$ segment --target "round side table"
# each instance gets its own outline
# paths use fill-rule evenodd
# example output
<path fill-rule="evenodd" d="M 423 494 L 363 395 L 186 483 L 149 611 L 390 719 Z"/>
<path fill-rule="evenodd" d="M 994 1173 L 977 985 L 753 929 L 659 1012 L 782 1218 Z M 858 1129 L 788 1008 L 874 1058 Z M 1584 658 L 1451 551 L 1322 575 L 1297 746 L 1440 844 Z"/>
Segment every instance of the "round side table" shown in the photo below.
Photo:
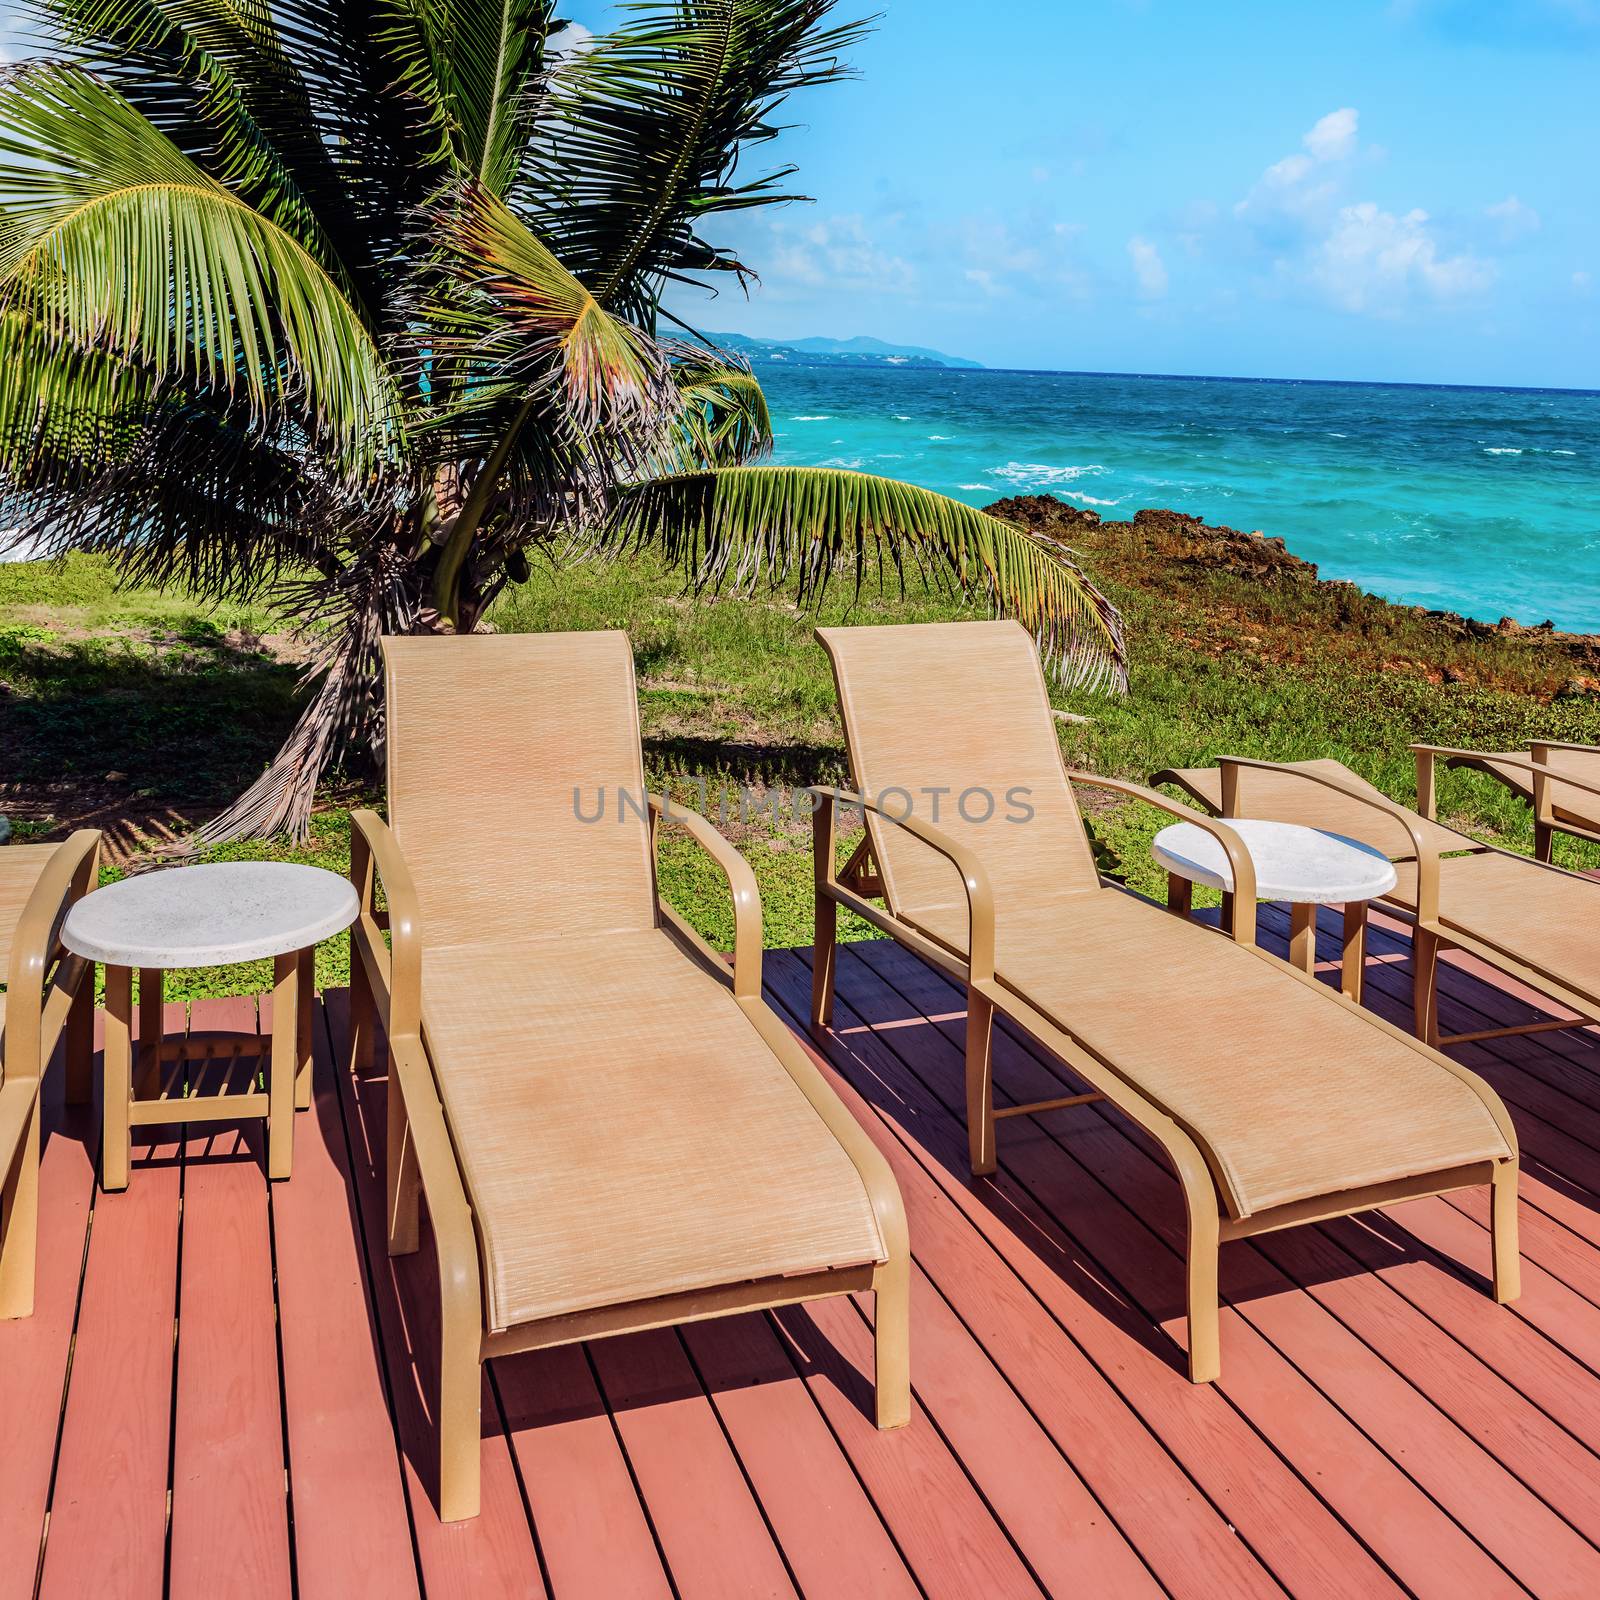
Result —
<path fill-rule="evenodd" d="M 1359 841 L 1300 825 L 1255 819 L 1225 817 L 1217 819 L 1238 833 L 1254 864 L 1259 899 L 1289 901 L 1291 913 L 1290 963 L 1310 974 L 1315 968 L 1316 908 L 1327 903 L 1345 907 L 1341 990 L 1357 1002 L 1361 1001 L 1368 902 L 1394 889 L 1398 878 L 1393 864 L 1382 853 Z M 1195 882 L 1232 895 L 1232 873 L 1225 851 L 1215 836 L 1194 824 L 1180 823 L 1163 828 L 1152 841 L 1152 856 L 1169 874 L 1169 905 L 1183 916 L 1189 913 Z"/>
<path fill-rule="evenodd" d="M 358 912 L 358 898 L 351 882 L 323 869 L 288 863 L 235 862 L 158 870 L 94 890 L 75 904 L 62 927 L 61 940 L 70 951 L 105 966 L 105 1028 L 101 1181 L 107 1191 L 127 1186 L 132 1126 L 262 1116 L 267 1122 L 267 1169 L 269 1178 L 288 1178 L 292 1166 L 293 1112 L 311 1103 L 311 1015 L 315 944 L 351 925 Z M 229 1092 L 198 1093 L 185 1083 L 184 1063 L 215 1053 L 211 1036 L 167 1041 L 162 1036 L 162 975 L 168 969 L 227 965 L 267 957 L 275 957 L 272 1036 L 265 1091 Z M 132 969 L 141 969 L 139 1079 L 132 1080 Z"/>

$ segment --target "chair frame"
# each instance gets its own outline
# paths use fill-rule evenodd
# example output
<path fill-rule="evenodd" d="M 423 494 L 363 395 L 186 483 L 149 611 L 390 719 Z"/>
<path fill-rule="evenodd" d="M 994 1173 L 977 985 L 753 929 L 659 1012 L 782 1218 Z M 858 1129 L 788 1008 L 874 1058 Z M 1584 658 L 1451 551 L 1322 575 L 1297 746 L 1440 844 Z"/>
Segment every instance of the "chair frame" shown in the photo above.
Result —
<path fill-rule="evenodd" d="M 7 979 L 3 1069 L 0 1073 L 0 1318 L 19 1318 L 33 1313 L 36 1269 L 43 1080 L 59 1043 L 65 1038 L 66 1097 L 70 1103 L 86 1103 L 90 1099 L 93 1049 L 94 966 L 61 946 L 60 929 L 70 908 L 97 885 L 101 834 L 98 829 L 76 830 L 49 858 L 34 885 L 13 933 Z"/>
<path fill-rule="evenodd" d="M 1592 829 L 1557 810 L 1549 801 L 1549 783 L 1538 774 L 1536 767 L 1547 764 L 1549 753 L 1567 751 L 1600 756 L 1600 746 L 1577 743 L 1549 741 L 1530 741 L 1528 749 L 1533 768 L 1531 794 L 1535 833 L 1534 858 L 1544 864 L 1552 864 L 1554 836 L 1559 833 L 1587 842 L 1600 843 L 1600 831 Z M 1438 747 L 1412 745 L 1418 760 L 1419 811 L 1423 810 L 1424 781 L 1428 786 L 1429 809 L 1424 812 L 1432 820 L 1432 789 L 1436 760 L 1444 755 L 1447 768 L 1481 771 L 1526 800 L 1530 796 L 1495 768 L 1499 766 L 1522 766 L 1521 757 L 1468 751 L 1448 752 Z M 1551 773 L 1558 783 L 1573 783 L 1573 787 L 1600 794 L 1583 781 Z"/>
<path fill-rule="evenodd" d="M 705 818 L 651 796 L 651 858 L 661 824 L 681 824 L 722 871 L 729 885 L 735 917 L 735 947 L 730 964 L 657 895 L 661 927 L 696 963 L 731 990 L 736 1003 L 855 1165 L 880 1229 L 887 1257 L 882 1263 L 746 1281 L 584 1310 L 504 1329 L 489 1328 L 482 1291 L 480 1240 L 432 1064 L 420 993 L 424 942 L 416 888 L 391 829 L 371 810 L 353 811 L 351 875 L 362 906 L 352 932 L 350 1070 L 371 1071 L 379 1041 L 375 1023 L 381 1018 L 388 1051 L 386 1231 L 390 1255 L 411 1254 L 420 1243 L 419 1200 L 426 1199 L 439 1266 L 440 1340 L 438 1427 L 438 1509 L 442 1522 L 470 1519 L 480 1509 L 480 1363 L 495 1356 L 866 1291 L 875 1294 L 875 1421 L 881 1430 L 910 1422 L 910 1251 L 903 1202 L 887 1161 L 835 1094 L 791 1031 L 762 999 L 761 899 L 751 867 Z M 382 882 L 388 914 L 376 910 L 375 889 Z"/>
<path fill-rule="evenodd" d="M 1071 1032 L 1047 1017 L 994 974 L 995 910 L 991 882 L 975 854 L 943 831 L 857 793 L 829 787 L 813 788 L 818 803 L 813 814 L 816 921 L 811 1024 L 820 1037 L 833 1021 L 838 906 L 846 907 L 964 986 L 968 997 L 965 1068 L 969 1156 L 974 1177 L 997 1171 L 996 1122 L 1106 1100 L 1158 1142 L 1181 1185 L 1187 1214 L 1186 1295 L 1188 1376 L 1197 1384 L 1220 1377 L 1219 1253 L 1222 1242 L 1483 1184 L 1491 1186 L 1493 1294 L 1503 1304 L 1521 1292 L 1517 1220 L 1518 1149 L 1514 1126 L 1496 1094 L 1473 1074 L 1255 945 L 1255 874 L 1242 839 L 1224 824 L 1140 785 L 1066 768 L 1069 782 L 1140 800 L 1194 823 L 1216 836 L 1228 855 L 1235 886 L 1226 936 L 1327 998 L 1330 1004 L 1346 1006 L 1480 1093 L 1512 1153 L 1509 1160 L 1482 1162 L 1290 1202 L 1243 1217 L 1234 1213 L 1201 1145 L 1189 1132 Z M 912 834 L 951 862 L 961 875 L 968 903 L 968 954 L 957 952 L 865 897 L 882 893 L 881 881 L 869 871 L 870 835 L 841 870 L 835 871 L 838 807 L 868 812 Z M 1092 1087 L 1089 1093 L 994 1109 L 991 1042 L 996 1011 L 1020 1027 Z"/>
<path fill-rule="evenodd" d="M 1415 909 L 1386 894 L 1378 899 L 1387 913 L 1412 927 L 1414 1027 L 1418 1037 L 1434 1049 L 1600 1023 L 1600 996 L 1576 989 L 1555 975 L 1526 963 L 1485 935 L 1450 920 L 1439 904 L 1439 850 L 1422 848 L 1422 836 L 1403 806 L 1354 791 L 1329 776 L 1273 762 L 1226 756 L 1217 761 L 1222 775 L 1222 818 L 1237 814 L 1237 770 L 1253 768 L 1314 783 L 1382 812 L 1411 833 L 1418 871 L 1418 897 Z M 1448 1034 L 1439 1031 L 1437 984 L 1439 957 L 1449 949 L 1461 949 L 1541 993 L 1576 1016 Z M 1416 762 L 1418 804 L 1415 814 L 1436 823 L 1436 769 L 1441 758 L 1453 766 L 1475 766 L 1488 757 L 1487 753 L 1419 743 L 1410 746 Z M 1536 817 L 1550 817 L 1549 784 L 1551 780 L 1600 796 L 1600 787 L 1550 771 L 1543 763 L 1495 755 L 1492 759 L 1525 769 L 1533 779 Z M 1562 868 L 1462 836 L 1461 854 L 1500 854 L 1525 863 L 1537 870 L 1573 876 Z M 1171 783 L 1186 790 L 1210 813 L 1212 801 L 1188 785 L 1175 769 L 1167 769 L 1152 775 L 1152 783 Z"/>

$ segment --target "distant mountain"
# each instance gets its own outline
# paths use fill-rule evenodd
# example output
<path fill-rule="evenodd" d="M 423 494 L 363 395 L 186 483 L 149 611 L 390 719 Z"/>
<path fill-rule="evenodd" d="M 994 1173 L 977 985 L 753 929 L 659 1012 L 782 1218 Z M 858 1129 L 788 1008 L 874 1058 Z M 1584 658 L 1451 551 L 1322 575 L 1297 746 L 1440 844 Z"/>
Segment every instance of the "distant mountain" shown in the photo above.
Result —
<path fill-rule="evenodd" d="M 748 358 L 754 366 L 767 362 L 810 367 L 842 367 L 981 368 L 981 363 L 922 347 L 894 345 L 865 335 L 842 340 L 814 336 L 785 342 L 732 333 L 709 333 L 705 336 L 725 348 Z"/>

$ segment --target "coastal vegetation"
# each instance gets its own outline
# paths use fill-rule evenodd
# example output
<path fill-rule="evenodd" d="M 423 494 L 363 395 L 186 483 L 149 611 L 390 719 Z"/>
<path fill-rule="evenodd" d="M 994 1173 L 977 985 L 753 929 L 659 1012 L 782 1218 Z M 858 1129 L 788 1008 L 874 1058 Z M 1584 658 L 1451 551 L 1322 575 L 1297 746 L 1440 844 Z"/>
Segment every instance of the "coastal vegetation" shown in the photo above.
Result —
<path fill-rule="evenodd" d="M 1537 736 L 1600 743 L 1600 641 L 1470 623 L 1384 602 L 1344 584 L 1324 582 L 1274 542 L 1157 511 L 1109 523 L 1044 497 L 994 508 L 1046 536 L 1068 537 L 1125 618 L 1133 669 L 1126 697 L 1052 691 L 1057 705 L 1092 720 L 1060 727 L 1067 761 L 1140 781 L 1162 766 L 1203 764 L 1226 752 L 1280 759 L 1335 755 L 1404 801 L 1413 795 L 1409 740 L 1504 748 Z M 0 798 L 25 837 L 53 837 L 82 819 L 111 825 L 120 858 L 185 829 L 260 768 L 294 720 L 298 644 L 257 607 L 196 605 L 147 589 L 118 589 L 104 559 L 78 556 L 60 567 L 39 563 L 0 566 L 0 745 L 10 758 Z M 808 943 L 811 913 L 810 831 L 786 806 L 740 813 L 739 786 L 764 794 L 846 774 L 830 670 L 811 630 L 820 622 L 933 620 L 985 614 L 981 606 L 900 582 L 892 567 L 871 570 L 859 596 L 842 591 L 805 606 L 791 588 L 735 602 L 696 599 L 671 560 L 648 550 L 627 561 L 535 568 L 528 582 L 501 595 L 487 621 L 498 629 L 625 627 L 634 644 L 650 778 L 693 804 L 727 802 L 728 827 L 761 883 L 769 944 Z M 1441 784 L 1441 813 L 1474 835 L 1527 850 L 1532 836 L 1526 807 L 1488 778 L 1453 772 Z M 1162 890 L 1147 844 L 1161 819 L 1140 805 L 1102 804 L 1084 796 L 1104 866 L 1148 893 Z M 663 841 L 663 891 L 713 940 L 731 938 L 721 881 L 670 831 Z M 305 845 L 232 845 L 227 853 L 290 854 L 339 867 L 347 849 L 346 808 L 381 798 L 365 782 L 325 784 Z M 178 995 L 261 985 L 260 973 L 219 971 L 176 979 Z M 1556 860 L 1570 866 L 1600 866 L 1600 852 L 1561 838 Z"/>
<path fill-rule="evenodd" d="M 749 367 L 662 310 L 668 285 L 745 286 L 754 268 L 705 232 L 713 218 L 791 200 L 788 168 L 753 172 L 789 95 L 838 80 L 864 25 L 835 20 L 833 0 L 642 0 L 581 50 L 561 49 L 553 0 L 295 0 L 240 7 L 218 0 L 41 0 L 50 49 L 0 79 L 0 527 L 19 528 L 50 553 L 93 551 L 144 588 L 267 610 L 249 626 L 295 635 L 309 696 L 264 770 L 239 773 L 244 793 L 196 835 L 201 844 L 308 832 L 319 781 L 344 756 L 370 771 L 383 737 L 378 642 L 382 634 L 474 631 L 509 588 L 568 581 L 581 555 L 651 550 L 687 576 L 692 594 L 752 594 L 775 579 L 806 600 L 890 561 L 1028 624 L 1062 685 L 1120 681 L 1126 669 L 1117 617 L 1059 544 L 918 487 L 846 471 L 771 466 L 767 404 Z"/>

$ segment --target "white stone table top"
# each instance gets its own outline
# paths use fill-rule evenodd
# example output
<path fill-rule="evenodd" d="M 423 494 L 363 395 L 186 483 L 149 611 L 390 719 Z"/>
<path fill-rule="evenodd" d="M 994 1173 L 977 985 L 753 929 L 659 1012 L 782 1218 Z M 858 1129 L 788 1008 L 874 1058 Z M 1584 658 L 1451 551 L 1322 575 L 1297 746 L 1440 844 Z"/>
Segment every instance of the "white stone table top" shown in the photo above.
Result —
<path fill-rule="evenodd" d="M 118 966 L 166 969 L 223 965 L 305 949 L 351 925 L 359 911 L 356 890 L 348 880 L 326 870 L 299 864 L 271 862 L 231 862 L 155 870 L 94 890 L 73 905 L 60 935 L 67 948 L 88 959 Z"/>
<path fill-rule="evenodd" d="M 1393 889 L 1398 879 L 1393 864 L 1382 853 L 1361 841 L 1295 824 L 1244 818 L 1219 818 L 1220 822 L 1237 833 L 1254 863 L 1259 898 L 1304 903 L 1329 904 L 1371 900 Z M 1232 891 L 1232 874 L 1222 842 L 1197 824 L 1178 823 L 1162 829 L 1152 841 L 1152 854 L 1159 865 L 1187 880 L 1227 892 Z"/>

